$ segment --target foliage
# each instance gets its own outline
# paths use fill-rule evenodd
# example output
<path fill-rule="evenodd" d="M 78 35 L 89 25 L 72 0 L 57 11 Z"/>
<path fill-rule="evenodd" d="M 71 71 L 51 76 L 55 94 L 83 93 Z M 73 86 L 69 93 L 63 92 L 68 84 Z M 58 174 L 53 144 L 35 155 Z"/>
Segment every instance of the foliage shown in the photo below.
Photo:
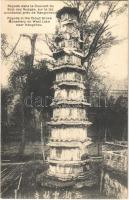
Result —
<path fill-rule="evenodd" d="M 38 111 L 42 113 L 42 116 L 46 117 L 47 112 L 50 112 L 49 107 L 51 100 L 48 102 L 47 109 L 45 107 L 37 106 L 38 98 L 39 97 L 45 99 L 46 96 L 50 97 L 53 96 L 52 87 L 52 81 L 54 77 L 52 73 L 48 69 L 47 61 L 43 60 L 34 66 L 35 46 L 37 34 L 32 34 L 32 36 L 24 34 L 19 36 L 18 40 L 11 49 L 9 53 L 6 53 L 9 46 L 6 35 L 2 33 L 1 38 L 1 47 L 2 57 L 6 59 L 16 52 L 16 48 L 21 38 L 22 37 L 26 37 L 30 40 L 31 46 L 31 54 L 23 56 L 17 57 L 14 62 L 12 70 L 10 75 L 9 82 L 10 85 L 9 90 L 2 90 L 2 120 L 4 127 L 7 127 L 7 109 L 9 109 L 10 115 L 9 119 L 14 126 L 19 128 L 19 131 L 23 130 L 22 131 L 23 136 L 27 136 L 29 137 L 29 133 L 31 133 L 31 138 L 34 138 L 34 133 L 36 129 L 35 120 L 35 111 Z M 86 82 L 87 95 L 91 96 L 90 95 L 91 88 L 97 90 L 101 88 L 105 93 L 105 87 L 103 83 L 103 79 L 104 77 L 99 74 L 95 65 L 95 60 L 104 53 L 108 49 L 113 45 L 117 44 L 120 41 L 112 35 L 110 24 L 110 20 L 113 15 L 117 16 L 125 11 L 127 7 L 127 2 L 122 3 L 118 1 L 81 1 L 77 0 L 73 1 L 68 0 L 63 2 L 69 6 L 76 7 L 80 11 L 79 24 L 76 28 L 80 31 L 81 38 L 84 42 L 82 49 L 85 56 L 83 63 L 86 72 L 85 76 Z M 107 115 L 101 113 L 101 123 L 104 124 L 106 119 L 112 128 L 117 123 L 117 117 L 119 117 L 119 126 L 123 127 L 126 120 L 126 110 L 123 106 L 121 98 L 114 103 L 110 98 L 109 105 L 110 111 Z M 26 107 L 24 99 L 29 96 L 32 92 L 34 97 L 36 97 L 37 99 L 32 102 L 32 107 Z M 95 12 L 101 13 L 98 20 L 92 18 Z M 46 38 L 46 43 L 50 42 Z M 3 133 L 6 133 L 6 129 L 5 130 Z M 23 141 L 25 138 L 23 137 Z"/>
<path fill-rule="evenodd" d="M 6 34 L 1 34 L 1 53 L 2 59 L 5 55 L 5 52 L 8 47 L 9 44 L 8 43 L 7 39 Z"/>
<path fill-rule="evenodd" d="M 98 137 L 100 139 L 113 140 L 115 139 L 120 140 L 127 140 L 128 135 L 127 128 L 127 115 L 128 111 L 127 106 L 127 97 L 125 98 L 124 96 L 120 96 L 116 98 L 115 98 L 112 96 L 111 96 L 107 99 L 107 103 L 106 107 L 104 106 L 102 106 L 95 110 L 95 108 L 93 109 L 96 114 L 95 115 L 93 120 L 92 118 L 93 123 L 93 127 L 91 128 L 95 129 L 93 131 L 97 138 Z M 92 116 L 92 112 L 94 111 L 90 111 Z M 103 104 L 103 102 L 100 103 Z"/>
<path fill-rule="evenodd" d="M 9 102 L 8 109 L 8 114 L 9 122 L 8 127 L 10 130 L 10 135 L 12 131 L 14 134 L 13 138 L 14 137 L 19 137 L 19 139 L 24 145 L 22 146 L 23 152 L 25 145 L 26 144 L 24 144 L 26 140 L 35 140 L 38 135 L 38 139 L 40 138 L 39 133 L 40 124 L 41 120 L 41 114 L 43 118 L 47 116 L 46 115 L 49 110 L 50 101 L 47 102 L 47 107 L 44 107 L 44 102 L 42 105 L 39 99 L 44 100 L 46 96 L 52 96 L 52 89 L 51 91 L 52 83 L 52 78 L 53 76 L 49 70 L 46 61 L 40 61 L 37 65 L 33 66 L 30 66 L 30 55 L 26 55 L 25 57 L 21 56 L 16 62 L 10 74 L 9 80 L 10 90 L 12 97 L 11 101 Z M 25 103 L 26 99 L 30 98 L 31 94 L 33 94 L 33 99 L 31 106 Z M 40 113 L 39 118 L 38 116 L 38 120 L 36 110 Z M 39 124 L 38 127 L 38 131 L 37 128 L 36 123 L 37 119 Z M 8 135 L 3 130 L 3 134 Z M 2 98 L 4 102 L 4 97 L 2 94 Z M 5 113 L 4 110 L 3 113 Z"/>
<path fill-rule="evenodd" d="M 1 133 L 2 139 L 3 141 L 5 137 L 5 134 L 8 134 L 8 107 L 12 100 L 12 95 L 9 89 L 7 88 L 2 87 L 1 90 L 1 131 L 2 129 Z"/>

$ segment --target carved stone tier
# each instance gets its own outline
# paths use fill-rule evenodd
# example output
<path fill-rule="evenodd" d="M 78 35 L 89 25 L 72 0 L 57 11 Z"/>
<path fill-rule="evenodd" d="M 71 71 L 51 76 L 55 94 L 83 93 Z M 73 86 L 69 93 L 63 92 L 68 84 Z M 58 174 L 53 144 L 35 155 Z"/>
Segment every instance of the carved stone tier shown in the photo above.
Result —
<path fill-rule="evenodd" d="M 61 38 L 59 38 L 59 35 L 56 39 L 55 37 L 55 41 L 57 45 L 61 48 L 66 48 L 71 50 L 72 49 L 77 51 L 78 50 L 79 50 L 81 42 L 82 41 L 78 41 L 77 37 L 75 40 L 74 38 L 68 39 L 64 41 L 61 36 Z"/>
<path fill-rule="evenodd" d="M 76 65 L 82 67 L 82 65 L 81 60 L 84 59 L 85 56 L 81 53 L 83 52 L 76 51 L 69 48 L 70 49 L 66 48 L 59 48 L 59 49 L 54 52 L 53 51 L 53 56 L 56 60 L 56 64 L 58 65 L 69 64 Z"/>
<path fill-rule="evenodd" d="M 54 99 L 58 99 L 59 101 L 63 99 L 64 100 L 72 100 L 74 101 L 75 99 L 79 101 L 79 100 L 84 101 L 85 101 L 85 90 L 80 88 L 68 88 L 64 87 L 66 88 L 61 88 L 57 87 L 55 90 L 54 97 Z"/>
<path fill-rule="evenodd" d="M 86 130 L 85 126 L 79 127 L 81 126 L 74 126 L 76 127 L 72 126 L 51 126 L 51 138 L 56 140 L 65 141 L 65 140 L 68 141 L 78 141 L 76 142 L 80 141 L 83 142 L 87 141 L 85 142 L 89 141 L 89 138 L 87 136 L 87 128 Z"/>
<path fill-rule="evenodd" d="M 54 83 L 57 84 L 58 84 L 64 81 L 65 82 L 69 82 L 67 83 L 71 82 L 69 83 L 73 82 L 76 82 L 76 84 L 84 84 L 85 83 L 84 78 L 84 74 L 79 74 L 81 73 L 76 72 L 76 70 L 68 71 L 70 70 L 66 71 L 60 71 L 56 73 L 56 79 Z"/>
<path fill-rule="evenodd" d="M 58 120 L 71 120 L 69 121 L 74 120 L 85 120 L 87 119 L 86 114 L 86 110 L 82 108 L 78 108 L 74 107 L 68 108 L 69 107 L 65 108 L 54 108 L 53 111 L 53 118 L 51 120 L 57 121 Z"/>

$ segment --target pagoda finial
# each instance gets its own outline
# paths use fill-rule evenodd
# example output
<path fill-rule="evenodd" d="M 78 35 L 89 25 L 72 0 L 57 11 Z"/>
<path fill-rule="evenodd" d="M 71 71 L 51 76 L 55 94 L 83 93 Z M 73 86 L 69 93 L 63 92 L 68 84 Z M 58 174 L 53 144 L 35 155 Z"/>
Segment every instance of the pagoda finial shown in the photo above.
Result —
<path fill-rule="evenodd" d="M 64 7 L 58 11 L 56 15 L 57 18 L 61 19 L 61 16 L 66 13 L 71 14 L 77 16 L 77 19 L 79 19 L 79 10 L 77 8 L 73 7 Z"/>

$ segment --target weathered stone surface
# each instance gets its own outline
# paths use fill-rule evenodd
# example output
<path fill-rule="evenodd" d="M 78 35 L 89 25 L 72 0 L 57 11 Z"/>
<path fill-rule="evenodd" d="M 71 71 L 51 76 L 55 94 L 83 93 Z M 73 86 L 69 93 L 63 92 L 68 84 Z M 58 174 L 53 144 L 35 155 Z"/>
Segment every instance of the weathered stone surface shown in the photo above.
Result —
<path fill-rule="evenodd" d="M 53 87 L 54 91 L 54 99 L 51 105 L 53 108 L 53 116 L 51 120 L 48 124 L 51 128 L 51 132 L 50 141 L 48 144 L 50 147 L 50 156 L 48 159 L 49 166 L 48 175 L 50 176 L 54 176 L 58 179 L 63 180 L 67 180 L 71 179 L 76 178 L 81 174 L 85 172 L 83 165 L 85 164 L 85 160 L 82 159 L 83 154 L 88 154 L 87 147 L 91 142 L 87 136 L 87 127 L 92 124 L 87 120 L 86 106 L 90 105 L 86 101 L 85 93 L 84 74 L 85 69 L 82 65 L 82 60 L 84 57 L 80 48 L 80 36 L 78 35 L 78 31 L 76 27 L 78 23 L 78 19 L 77 14 L 72 10 L 75 8 L 70 8 L 70 13 L 68 12 L 69 8 L 63 10 L 63 13 L 59 11 L 60 15 L 59 20 L 59 25 L 60 29 L 54 38 L 55 43 L 55 47 L 53 51 L 53 56 L 55 60 L 56 64 L 53 68 L 53 73 L 55 73 L 55 83 Z"/>
<path fill-rule="evenodd" d="M 125 186 L 117 180 L 117 177 L 112 178 L 110 175 L 111 174 L 106 172 L 104 176 L 104 179 L 103 192 L 109 197 L 120 199 L 127 199 L 127 187 Z"/>

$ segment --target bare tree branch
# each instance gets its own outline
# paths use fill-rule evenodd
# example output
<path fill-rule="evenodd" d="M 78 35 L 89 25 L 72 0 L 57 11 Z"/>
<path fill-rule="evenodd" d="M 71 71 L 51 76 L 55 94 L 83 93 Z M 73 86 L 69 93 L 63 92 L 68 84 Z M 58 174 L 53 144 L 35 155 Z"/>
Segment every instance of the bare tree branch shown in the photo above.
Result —
<path fill-rule="evenodd" d="M 95 1 L 88 1 L 85 6 L 81 14 L 80 13 L 80 17 L 83 23 L 84 22 L 86 24 L 95 7 L 95 5 L 98 3 Z"/>
<path fill-rule="evenodd" d="M 21 38 L 21 35 L 20 35 L 16 43 L 9 54 L 6 54 L 6 53 L 3 47 L 2 48 L 3 54 L 5 58 L 10 57 L 8 56 L 12 56 L 11 55 L 15 50 Z"/>

